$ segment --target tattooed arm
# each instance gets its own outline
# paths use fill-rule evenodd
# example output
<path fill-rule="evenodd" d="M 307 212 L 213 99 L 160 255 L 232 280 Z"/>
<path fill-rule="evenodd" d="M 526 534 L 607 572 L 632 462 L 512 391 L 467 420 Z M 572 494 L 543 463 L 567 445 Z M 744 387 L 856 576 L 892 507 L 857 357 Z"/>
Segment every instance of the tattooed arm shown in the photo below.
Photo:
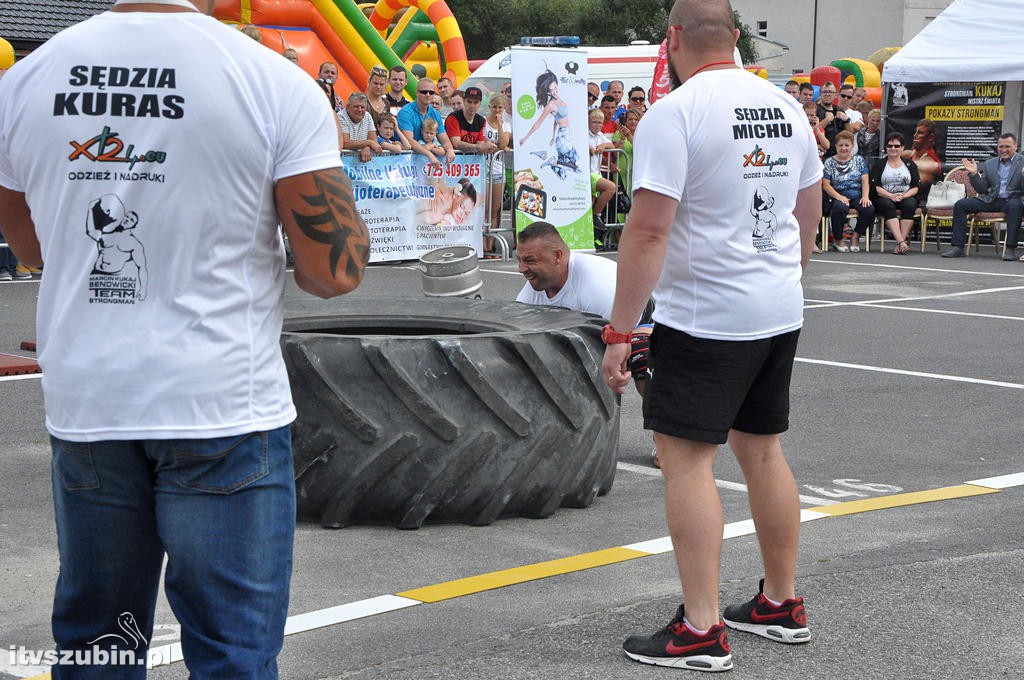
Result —
<path fill-rule="evenodd" d="M 349 178 L 342 168 L 334 168 L 281 179 L 275 186 L 275 196 L 278 213 L 290 243 L 295 261 L 295 279 L 300 288 L 321 298 L 328 298 L 349 292 L 359 286 L 369 255 L 369 236 L 362 218 L 357 212 Z"/>
<path fill-rule="evenodd" d="M 40 246 L 31 217 L 24 193 L 12 191 L 4 187 L 0 187 L 0 230 L 17 258 L 20 262 L 33 267 L 39 267 L 43 265 Z"/>

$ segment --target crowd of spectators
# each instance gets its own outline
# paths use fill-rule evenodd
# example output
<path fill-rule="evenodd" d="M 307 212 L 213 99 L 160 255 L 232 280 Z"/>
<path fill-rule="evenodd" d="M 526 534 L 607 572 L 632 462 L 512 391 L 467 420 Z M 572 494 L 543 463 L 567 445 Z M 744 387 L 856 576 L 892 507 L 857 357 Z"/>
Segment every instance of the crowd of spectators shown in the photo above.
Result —
<path fill-rule="evenodd" d="M 896 241 L 893 252 L 901 255 L 909 252 L 908 240 L 920 199 L 918 194 L 924 184 L 940 178 L 941 164 L 933 153 L 935 122 L 925 119 L 919 122 L 913 151 L 904 150 L 904 137 L 898 133 L 888 135 L 883 149 L 880 138 L 881 112 L 866 99 L 866 89 L 847 84 L 838 87 L 831 81 L 822 83 L 816 103 L 813 85 L 792 80 L 785 84 L 784 90 L 802 105 L 817 143 L 819 155 L 823 162 L 823 212 L 829 219 L 829 242 L 821 243 L 816 252 L 830 245 L 837 252 L 859 252 L 861 239 L 877 214 Z M 923 181 L 917 161 L 921 158 L 928 158 L 930 174 Z"/>
<path fill-rule="evenodd" d="M 909 253 L 908 240 L 918 209 L 924 206 L 930 184 L 942 179 L 942 163 L 936 151 L 936 123 L 926 118 L 918 121 L 909 149 L 901 133 L 889 134 L 883 145 L 880 132 L 881 112 L 868 100 L 865 88 L 825 81 L 815 97 L 815 86 L 790 80 L 783 89 L 802 106 L 812 129 L 824 167 L 823 210 L 830 222 L 828 243 L 819 244 L 841 252 L 858 252 L 869 224 L 878 216 L 895 241 L 894 254 Z M 406 99 L 407 74 L 403 66 L 371 68 L 365 92 L 354 92 L 345 103 L 334 92 L 339 68 L 328 61 L 320 65 L 317 79 L 338 116 L 340 148 L 355 152 L 362 162 L 381 152 L 413 151 L 425 155 L 431 164 L 453 161 L 455 151 L 492 155 L 487 176 L 490 209 L 487 225 L 498 225 L 508 182 L 503 152 L 511 151 L 511 82 L 490 97 L 485 116 L 480 113 L 484 93 L 476 87 L 459 90 L 451 78 L 418 78 L 416 99 Z M 587 82 L 591 191 L 596 244 L 608 242 L 604 217 L 617 193 L 630 196 L 633 134 L 647 108 L 648 96 L 642 87 L 633 86 L 626 93 L 623 81 L 611 80 L 604 91 L 599 83 Z M 1006 176 L 996 182 L 976 165 L 969 165 L 972 184 L 983 184 L 997 207 L 1005 207 L 1009 218 L 1006 259 L 1016 259 L 1015 248 L 1019 227 L 1020 179 L 1008 192 Z M 1003 172 L 1013 163 L 1023 164 L 1014 139 L 1012 153 L 1003 139 L 992 169 Z M 979 211 L 976 198 L 975 203 L 958 205 L 955 236 L 963 230 L 964 214 Z M 27 277 L 24 270 L 0 260 L 0 279 Z M 943 256 L 958 257 L 964 250 L 954 237 L 953 249 Z M 292 48 L 284 49 L 284 57 L 298 64 L 298 54 Z M 493 238 L 485 236 L 485 250 L 493 246 Z M 255 30 L 250 37 L 262 40 Z"/>

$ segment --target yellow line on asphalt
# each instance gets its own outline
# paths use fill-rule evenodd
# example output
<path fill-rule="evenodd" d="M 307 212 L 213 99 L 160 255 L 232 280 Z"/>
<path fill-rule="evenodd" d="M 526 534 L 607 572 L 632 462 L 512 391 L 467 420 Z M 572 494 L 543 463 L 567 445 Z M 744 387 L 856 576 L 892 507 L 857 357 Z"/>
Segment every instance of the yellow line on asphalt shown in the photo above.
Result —
<path fill-rule="evenodd" d="M 400 592 L 395 595 L 427 603 L 438 602 L 508 586 L 651 556 L 653 553 L 622 547 L 616 547 L 477 575 Z M 982 487 L 970 483 L 947 487 L 857 500 L 810 508 L 808 510 L 832 516 L 842 516 L 938 501 L 999 493 L 999 489 Z M 45 673 L 24 680 L 50 680 L 51 674 Z"/>
<path fill-rule="evenodd" d="M 649 556 L 650 553 L 620 547 L 616 547 L 567 557 L 483 574 L 397 593 L 396 595 L 429 603 L 450 599 L 516 584 L 563 574 L 570 573 Z"/>
<path fill-rule="evenodd" d="M 870 498 L 811 508 L 810 510 L 833 516 L 841 516 L 924 503 L 996 493 L 1000 490 L 966 484 L 949 487 Z"/>

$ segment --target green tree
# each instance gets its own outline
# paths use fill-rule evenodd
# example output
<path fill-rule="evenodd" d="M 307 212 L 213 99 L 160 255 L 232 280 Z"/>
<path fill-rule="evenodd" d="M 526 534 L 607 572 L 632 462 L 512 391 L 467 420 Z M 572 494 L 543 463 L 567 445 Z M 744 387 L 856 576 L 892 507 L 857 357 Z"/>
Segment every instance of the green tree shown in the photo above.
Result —
<path fill-rule="evenodd" d="M 744 64 L 755 64 L 759 57 L 757 47 L 754 41 L 752 32 L 749 26 L 743 22 L 739 13 L 734 11 L 734 15 L 735 27 L 740 30 L 740 36 L 737 42 L 737 46 Z"/>
<path fill-rule="evenodd" d="M 577 35 L 583 45 L 623 45 L 635 40 L 645 40 L 657 45 L 663 40 L 667 29 L 669 12 L 675 0 L 528 0 L 446 0 L 460 26 L 470 59 L 484 59 L 508 46 L 518 44 L 520 37 L 534 35 Z M 750 27 L 743 23 L 739 14 L 734 12 L 735 25 L 741 32 L 738 47 L 744 63 L 754 63 L 758 57 Z"/>
<path fill-rule="evenodd" d="M 577 35 L 585 45 L 622 45 L 634 40 L 647 40 L 653 43 L 660 43 L 666 31 L 668 13 L 673 0 L 632 0 L 626 3 L 621 0 L 507 0 L 500 2 L 493 0 L 446 0 L 460 26 L 471 59 L 486 58 L 505 47 L 519 43 L 519 37 L 533 35 Z"/>

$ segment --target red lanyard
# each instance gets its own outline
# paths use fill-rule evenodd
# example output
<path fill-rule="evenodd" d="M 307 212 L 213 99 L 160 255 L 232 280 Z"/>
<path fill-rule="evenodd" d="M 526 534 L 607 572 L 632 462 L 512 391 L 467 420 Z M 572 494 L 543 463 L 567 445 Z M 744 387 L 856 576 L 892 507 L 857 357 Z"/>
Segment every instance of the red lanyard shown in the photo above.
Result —
<path fill-rule="evenodd" d="M 709 63 L 702 66 L 689 75 L 688 80 L 704 70 L 714 66 L 730 64 L 735 64 L 734 60 L 728 60 L 726 61 L 718 61 Z"/>

